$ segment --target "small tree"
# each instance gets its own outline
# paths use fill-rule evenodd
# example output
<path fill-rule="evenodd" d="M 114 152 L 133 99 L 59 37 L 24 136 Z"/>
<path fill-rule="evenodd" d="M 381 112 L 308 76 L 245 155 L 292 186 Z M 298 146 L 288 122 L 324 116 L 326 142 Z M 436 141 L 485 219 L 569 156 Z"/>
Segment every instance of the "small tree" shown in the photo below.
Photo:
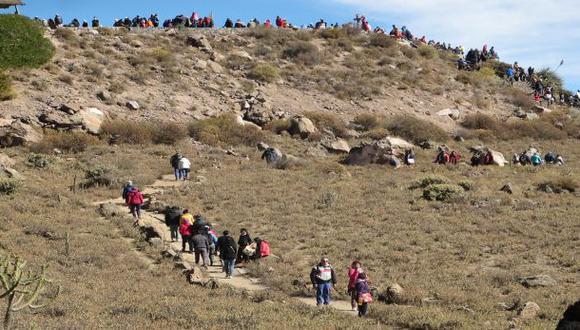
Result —
<path fill-rule="evenodd" d="M 0 299 L 7 299 L 7 303 L 3 325 L 5 329 L 9 329 L 12 317 L 12 313 L 18 312 L 26 308 L 37 309 L 44 307 L 49 301 L 40 302 L 41 298 L 40 296 L 51 281 L 47 278 L 45 273 L 47 267 L 44 265 L 39 273 L 35 273 L 31 271 L 25 272 L 26 262 L 16 258 L 5 256 L 7 257 L 0 257 L 0 284 L 3 292 L 0 295 Z M 54 299 L 60 292 L 60 287 L 57 287 L 56 293 L 49 300 Z"/>

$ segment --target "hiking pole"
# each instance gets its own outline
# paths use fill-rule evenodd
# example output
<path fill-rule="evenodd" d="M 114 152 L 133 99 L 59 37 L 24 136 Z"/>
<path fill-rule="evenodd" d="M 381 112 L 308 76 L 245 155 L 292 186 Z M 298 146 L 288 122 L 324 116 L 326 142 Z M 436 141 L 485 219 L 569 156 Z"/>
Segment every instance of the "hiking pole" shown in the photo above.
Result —
<path fill-rule="evenodd" d="M 564 62 L 564 59 L 562 59 L 559 65 L 554 71 L 555 72 L 557 72 L 560 67 L 563 66 Z"/>

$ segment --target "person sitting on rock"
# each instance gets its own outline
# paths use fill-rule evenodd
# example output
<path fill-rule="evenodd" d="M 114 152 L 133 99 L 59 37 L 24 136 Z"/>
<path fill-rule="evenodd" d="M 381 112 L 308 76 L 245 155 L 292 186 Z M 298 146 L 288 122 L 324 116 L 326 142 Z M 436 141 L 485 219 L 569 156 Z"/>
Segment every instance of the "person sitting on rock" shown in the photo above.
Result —
<path fill-rule="evenodd" d="M 406 165 L 411 166 L 415 164 L 416 162 L 415 154 L 413 150 L 411 149 L 409 149 L 405 151 L 404 161 Z"/>
<path fill-rule="evenodd" d="M 449 162 L 454 165 L 457 165 L 460 159 L 461 159 L 461 155 L 457 152 L 453 150 L 449 156 Z"/>
<path fill-rule="evenodd" d="M 99 28 L 100 26 L 100 22 L 98 18 L 97 17 L 93 17 L 93 19 L 91 23 L 92 23 L 92 28 Z"/>
<path fill-rule="evenodd" d="M 531 162 L 533 166 L 539 166 L 543 164 L 543 162 L 542 158 L 539 153 L 534 153 L 531 158 Z"/>
<path fill-rule="evenodd" d="M 271 23 L 270 19 L 267 19 L 264 24 L 264 27 L 267 28 L 271 28 Z"/>
<path fill-rule="evenodd" d="M 229 18 L 227 18 L 225 24 L 224 23 L 224 28 L 233 28 L 234 26 L 234 25 L 233 21 Z"/>
<path fill-rule="evenodd" d="M 88 22 L 85 20 L 83 20 L 83 22 L 81 26 L 83 27 L 81 28 L 88 28 L 89 26 Z"/>
<path fill-rule="evenodd" d="M 248 232 L 245 228 L 240 229 L 240 234 L 238 242 L 238 250 L 237 263 L 247 262 L 250 260 L 250 256 L 248 253 L 244 253 L 245 249 L 252 244 L 252 240 Z"/>
<path fill-rule="evenodd" d="M 69 25 L 69 27 L 79 28 L 81 24 L 80 23 L 78 19 L 76 18 L 74 18 Z"/>
<path fill-rule="evenodd" d="M 238 19 L 235 24 L 234 27 L 235 28 L 245 28 L 246 26 L 242 21 L 241 19 Z"/>

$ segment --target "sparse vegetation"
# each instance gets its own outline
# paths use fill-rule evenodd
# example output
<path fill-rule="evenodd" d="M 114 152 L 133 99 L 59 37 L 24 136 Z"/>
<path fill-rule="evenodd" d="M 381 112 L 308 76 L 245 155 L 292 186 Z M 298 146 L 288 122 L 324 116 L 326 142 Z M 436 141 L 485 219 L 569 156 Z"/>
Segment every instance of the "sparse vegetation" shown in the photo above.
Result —
<path fill-rule="evenodd" d="M 449 139 L 449 137 L 445 131 L 438 126 L 432 123 L 413 116 L 396 116 L 393 118 L 388 120 L 386 127 L 389 131 L 396 135 L 418 144 L 427 141 L 445 141 Z"/>
<path fill-rule="evenodd" d="M 0 15 L 0 70 L 10 68 L 19 68 L 26 67 L 31 68 L 40 67 L 51 59 L 54 52 L 54 48 L 51 42 L 44 37 L 44 33 L 40 24 L 20 15 Z"/>
<path fill-rule="evenodd" d="M 345 124 L 341 119 L 330 113 L 322 112 L 306 112 L 304 115 L 312 121 L 316 125 L 319 130 L 328 130 L 332 132 L 335 136 L 340 137 L 348 137 L 348 129 Z"/>
<path fill-rule="evenodd" d="M 436 55 L 437 57 L 437 52 L 433 47 L 425 45 L 423 45 L 418 48 L 418 53 L 423 57 L 427 59 L 431 59 L 435 58 Z"/>
<path fill-rule="evenodd" d="M 0 71 L 0 102 L 2 101 L 6 101 L 14 98 L 15 94 L 12 87 L 12 83 L 10 77 L 4 73 Z"/>
<path fill-rule="evenodd" d="M 256 128 L 251 126 L 243 126 L 236 123 L 234 117 L 229 115 L 225 115 L 220 117 L 196 121 L 189 125 L 189 135 L 200 142 L 215 146 L 225 147 L 242 145 L 253 146 L 264 139 L 264 133 Z"/>
<path fill-rule="evenodd" d="M 372 130 L 378 128 L 381 124 L 381 120 L 376 116 L 371 114 L 365 113 L 364 114 L 360 114 L 355 117 L 353 121 L 353 123 L 360 126 L 366 131 Z"/>
<path fill-rule="evenodd" d="M 309 66 L 318 65 L 321 61 L 321 55 L 318 47 L 313 44 L 309 42 L 303 41 L 297 41 L 290 44 L 287 48 L 283 50 L 282 55 L 285 58 L 290 59 L 295 62 L 304 65 Z"/>
<path fill-rule="evenodd" d="M 443 201 L 447 202 L 455 199 L 461 195 L 463 191 L 461 187 L 455 185 L 449 184 L 433 184 L 424 188 L 423 192 L 423 196 L 426 200 L 431 201 Z"/>
<path fill-rule="evenodd" d="M 111 186 L 115 181 L 112 175 L 112 170 L 109 166 L 97 164 L 85 170 L 85 181 L 81 184 L 85 188 L 98 187 L 107 186 Z"/>
<path fill-rule="evenodd" d="M 271 65 L 267 64 L 257 64 L 252 68 L 248 74 L 248 78 L 253 79 L 259 81 L 270 83 L 276 81 L 279 77 L 279 73 L 277 68 Z"/>
<path fill-rule="evenodd" d="M 381 34 L 372 34 L 369 42 L 372 47 L 385 48 L 390 48 L 394 47 L 398 44 L 397 43 L 394 39 L 389 36 L 388 36 Z"/>
<path fill-rule="evenodd" d="M 46 154 L 51 154 L 56 152 L 73 153 L 77 153 L 85 151 L 89 146 L 99 143 L 98 139 L 96 137 L 80 132 L 65 132 L 49 131 L 46 132 L 42 141 L 31 146 L 30 149 L 32 152 Z"/>
<path fill-rule="evenodd" d="M 13 195 L 17 190 L 19 186 L 19 182 L 18 181 L 14 179 L 0 178 L 0 195 Z"/>

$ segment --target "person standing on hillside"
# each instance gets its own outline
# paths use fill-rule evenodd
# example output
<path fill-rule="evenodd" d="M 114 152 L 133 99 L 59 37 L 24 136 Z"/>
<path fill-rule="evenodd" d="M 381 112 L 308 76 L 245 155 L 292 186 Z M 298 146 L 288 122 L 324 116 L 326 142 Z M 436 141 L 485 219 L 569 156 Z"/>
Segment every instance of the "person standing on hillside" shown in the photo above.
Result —
<path fill-rule="evenodd" d="M 183 214 L 180 219 L 179 226 L 179 231 L 182 237 L 182 252 L 186 252 L 186 243 L 189 244 L 189 252 L 193 254 L 193 248 L 191 240 L 192 231 L 193 223 L 193 217 L 187 209 L 183 211 Z"/>
<path fill-rule="evenodd" d="M 209 262 L 208 254 L 210 249 L 210 245 L 207 233 L 197 232 L 192 236 L 191 240 L 191 244 L 193 245 L 195 253 L 195 263 L 199 265 L 200 258 L 202 258 L 202 266 L 206 268 Z"/>
<path fill-rule="evenodd" d="M 178 151 L 177 153 L 170 157 L 170 163 L 173 169 L 176 181 L 177 181 L 181 179 L 181 172 L 179 169 L 179 162 L 182 157 L 180 153 Z"/>
<path fill-rule="evenodd" d="M 357 298 L 358 306 L 358 317 L 362 317 L 366 315 L 368 311 L 368 305 L 373 301 L 372 296 L 370 288 L 368 284 L 367 275 L 363 272 L 358 274 L 355 286 L 355 294 Z"/>
<path fill-rule="evenodd" d="M 233 276 L 237 254 L 236 243 L 234 239 L 229 235 L 229 231 L 223 231 L 223 236 L 219 237 L 216 246 L 216 250 L 218 251 L 222 264 L 223 270 L 226 274 L 226 278 L 229 279 Z"/>
<path fill-rule="evenodd" d="M 140 219 L 141 213 L 141 207 L 144 201 L 143 195 L 138 188 L 133 186 L 128 192 L 126 199 L 126 204 L 128 205 L 132 215 L 133 215 L 134 221 L 133 226 L 137 226 Z"/>
<path fill-rule="evenodd" d="M 243 253 L 244 249 L 251 244 L 252 244 L 252 240 L 248 232 L 245 228 L 244 228 L 240 230 L 240 234 L 238 242 L 238 251 L 237 262 L 239 263 L 243 262 L 247 262 L 250 260 L 250 256 Z"/>
<path fill-rule="evenodd" d="M 328 258 L 322 258 L 319 264 L 313 267 L 310 274 L 310 278 L 314 288 L 316 289 L 316 296 L 317 306 L 324 305 L 329 305 L 331 297 L 330 294 L 331 289 L 337 282 L 336 275 L 334 270 L 330 264 Z"/>
<path fill-rule="evenodd" d="M 359 274 L 363 272 L 361 263 L 357 260 L 355 260 L 348 269 L 348 273 L 349 281 L 347 291 L 351 296 L 351 306 L 354 311 L 357 307 L 357 297 L 355 289 L 356 284 Z"/>
<path fill-rule="evenodd" d="M 187 158 L 183 157 L 180 158 L 178 166 L 181 174 L 181 177 L 184 181 L 188 179 L 189 174 L 191 165 L 191 163 Z"/>

